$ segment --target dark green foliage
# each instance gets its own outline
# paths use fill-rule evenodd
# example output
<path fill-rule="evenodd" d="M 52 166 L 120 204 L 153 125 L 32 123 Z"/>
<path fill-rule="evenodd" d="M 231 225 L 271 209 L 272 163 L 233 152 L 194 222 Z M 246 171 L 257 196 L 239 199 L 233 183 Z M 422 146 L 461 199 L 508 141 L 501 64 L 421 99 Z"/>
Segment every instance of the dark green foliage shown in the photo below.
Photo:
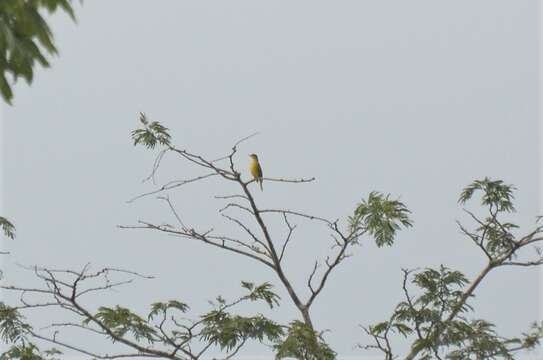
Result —
<path fill-rule="evenodd" d="M 233 315 L 221 310 L 213 310 L 203 316 L 203 328 L 200 333 L 200 338 L 205 341 L 214 345 L 218 345 L 222 350 L 230 351 L 243 344 L 250 339 L 262 342 L 266 340 L 272 341 L 276 341 L 284 334 L 281 326 L 261 315 L 250 317 L 246 317 L 237 315 Z"/>
<path fill-rule="evenodd" d="M 543 228 L 540 226 L 526 236 L 517 241 L 511 232 L 518 227 L 510 222 L 503 222 L 498 218 L 501 212 L 511 213 L 515 210 L 512 202 L 514 187 L 499 180 L 495 181 L 486 178 L 482 180 L 476 180 L 462 191 L 459 202 L 463 204 L 472 198 L 476 192 L 481 192 L 481 204 L 488 208 L 489 215 L 483 220 L 466 210 L 471 217 L 478 225 L 473 233 L 460 224 L 461 229 L 487 256 L 488 264 L 467 289 L 468 281 L 462 273 L 454 271 L 442 266 L 438 269 L 426 269 L 413 275 L 411 283 L 417 287 L 417 296 L 411 296 L 407 282 L 412 272 L 404 270 L 403 291 L 406 299 L 398 304 L 389 320 L 372 325 L 366 331 L 374 339 L 374 344 L 362 347 L 378 349 L 385 354 L 385 359 L 389 360 L 393 358 L 389 335 L 396 332 L 412 340 L 412 347 L 407 359 L 419 359 L 423 360 L 438 359 L 460 360 L 513 359 L 516 352 L 525 349 L 530 349 L 540 344 L 543 334 L 543 324 L 534 324 L 532 330 L 518 338 L 504 338 L 496 333 L 494 324 L 485 320 L 467 318 L 474 309 L 466 302 L 473 296 L 475 289 L 491 269 L 505 264 L 531 266 L 543 263 L 543 259 L 537 258 L 532 261 L 507 262 L 515 255 L 515 251 L 531 243 L 543 240 L 540 236 Z"/>
<path fill-rule="evenodd" d="M 29 340 L 32 336 L 32 327 L 24 321 L 24 317 L 19 313 L 18 309 L 11 307 L 0 301 L 0 336 L 3 344 L 13 344 L 8 348 L 0 355 L 0 360 L 9 360 L 13 359 L 28 360 L 55 360 L 55 355 L 60 354 L 59 350 L 53 349 L 42 352 Z"/>
<path fill-rule="evenodd" d="M 141 144 L 150 149 L 154 149 L 157 144 L 169 146 L 170 144 L 171 137 L 169 133 L 169 129 L 163 126 L 157 122 L 149 122 L 146 117 L 142 112 L 140 115 L 140 121 L 143 125 L 144 129 L 137 129 L 132 131 L 132 138 L 135 145 Z"/>
<path fill-rule="evenodd" d="M 160 314 L 165 318 L 167 311 L 171 309 L 175 309 L 183 313 L 189 310 L 189 306 L 179 301 L 175 300 L 171 300 L 166 303 L 160 302 L 153 303 L 151 306 L 151 310 L 148 316 L 148 320 L 153 320 L 156 316 Z"/>
<path fill-rule="evenodd" d="M 463 294 L 462 289 L 468 280 L 458 271 L 452 271 L 442 266 L 439 270 L 427 269 L 416 274 L 412 281 L 422 292 L 416 299 L 409 297 L 404 301 L 398 304 L 390 320 L 371 325 L 368 331 L 372 336 L 382 339 L 392 333 L 397 333 L 407 337 L 415 333 L 419 337 L 413 345 L 422 349 L 423 353 L 430 353 L 436 348 L 446 342 L 442 337 L 435 338 L 436 329 L 446 327 L 445 318 L 455 310 Z M 464 311 L 468 308 L 464 306 L 459 310 Z M 405 271 L 406 281 L 409 272 Z M 408 290 L 405 286 L 406 295 Z"/>
<path fill-rule="evenodd" d="M 0 216 L 0 227 L 1 227 L 3 231 L 5 236 L 9 238 L 14 239 L 15 235 L 15 227 L 10 221 L 5 218 Z"/>
<path fill-rule="evenodd" d="M 510 232 L 518 227 L 517 225 L 510 223 L 501 223 L 494 217 L 487 217 L 482 225 L 476 229 L 483 240 L 483 245 L 490 255 L 497 256 L 512 249 L 514 246 L 514 235 Z"/>
<path fill-rule="evenodd" d="M 215 309 L 200 316 L 196 321 L 188 320 L 184 314 L 189 310 L 189 306 L 181 301 L 175 300 L 153 303 L 146 319 L 142 318 L 126 308 L 119 306 L 112 308 L 100 307 L 95 315 L 86 319 L 82 324 L 86 326 L 93 323 L 103 329 L 107 327 L 113 342 L 134 339 L 137 343 L 145 341 L 154 345 L 160 344 L 172 346 L 172 342 L 178 341 L 183 344 L 183 350 L 190 352 L 192 342 L 200 341 L 207 346 L 215 345 L 228 353 L 234 353 L 249 340 L 261 342 L 267 341 L 275 343 L 279 341 L 284 334 L 283 327 L 260 314 L 253 316 L 242 316 L 233 314 L 228 311 L 233 307 L 246 301 L 264 301 L 271 307 L 277 305 L 279 297 L 273 293 L 271 284 L 266 283 L 258 285 L 248 282 L 242 282 L 242 287 L 250 291 L 233 302 L 228 302 L 220 296 L 216 297 Z"/>
<path fill-rule="evenodd" d="M 410 298 L 398 304 L 392 318 L 395 322 L 400 322 L 419 336 L 412 346 L 421 348 L 423 354 L 430 354 L 442 345 L 448 346 L 458 343 L 458 334 L 455 330 L 463 322 L 447 322 L 446 320 L 451 313 L 456 311 L 463 295 L 463 288 L 468 281 L 462 273 L 441 266 L 439 270 L 427 269 L 416 274 L 411 282 L 423 292 L 415 299 Z M 461 314 L 470 309 L 468 305 L 462 304 L 458 310 Z"/>
<path fill-rule="evenodd" d="M 266 302 L 271 309 L 275 306 L 279 305 L 280 297 L 271 290 L 274 287 L 268 283 L 264 283 L 255 287 L 253 283 L 242 281 L 241 286 L 246 289 L 250 291 L 249 295 L 245 296 L 246 299 L 253 301 L 262 300 Z"/>
<path fill-rule="evenodd" d="M 201 316 L 203 327 L 199 337 L 206 342 L 219 346 L 223 350 L 230 351 L 235 350 L 236 346 L 241 346 L 248 340 L 256 340 L 262 342 L 266 340 L 276 342 L 283 336 L 283 330 L 281 326 L 259 314 L 259 315 L 248 317 L 230 314 L 226 309 L 246 300 L 253 301 L 261 300 L 265 302 L 272 308 L 278 304 L 279 296 L 272 292 L 272 284 L 266 283 L 256 286 L 250 282 L 242 281 L 241 286 L 249 291 L 249 294 L 229 304 L 220 296 L 216 299 L 219 305 L 217 309 L 213 310 L 208 313 Z"/>
<path fill-rule="evenodd" d="M 62 8 L 74 20 L 74 14 L 70 0 L 32 0 L 28 1 L 14 0 L 1 0 L 0 5 L 0 92 L 5 101 L 10 103 L 13 95 L 8 75 L 12 75 L 14 82 L 20 77 L 24 78 L 27 83 L 31 83 L 33 79 L 33 69 L 36 62 L 45 67 L 50 66 L 46 56 L 56 54 L 57 50 L 53 42 L 53 35 L 43 15 L 45 11 L 53 13 Z"/>
<path fill-rule="evenodd" d="M 483 320 L 474 320 L 469 322 L 463 321 L 454 321 L 449 332 L 449 342 L 458 347 L 447 355 L 447 358 L 451 360 L 486 359 L 515 359 L 510 353 L 507 346 L 515 341 L 509 340 L 505 341 L 497 335 L 494 329 L 494 325 Z"/>
<path fill-rule="evenodd" d="M 459 202 L 463 204 L 467 202 L 478 191 L 482 192 L 481 200 L 483 206 L 487 206 L 490 214 L 483 220 L 478 220 L 472 213 L 472 216 L 478 223 L 475 233 L 467 232 L 464 228 L 463 231 L 482 248 L 486 251 L 487 255 L 493 258 L 497 258 L 506 253 L 509 253 L 515 247 L 513 231 L 519 227 L 515 224 L 507 222 L 502 222 L 499 218 L 500 213 L 505 212 L 512 212 L 515 210 L 512 202 L 514 198 L 513 193 L 514 187 L 511 185 L 506 185 L 500 180 L 493 181 L 488 178 L 475 181 L 464 189 L 460 195 Z"/>
<path fill-rule="evenodd" d="M 38 348 L 33 344 L 24 344 L 19 345 L 15 345 L 11 347 L 0 356 L 0 360 L 9 360 L 13 359 L 28 360 L 40 360 L 44 359 L 40 353 Z"/>
<path fill-rule="evenodd" d="M 415 302 L 425 308 L 435 307 L 449 312 L 463 295 L 462 289 L 468 281 L 462 273 L 458 271 L 453 271 L 441 265 L 439 271 L 429 268 L 415 275 L 413 280 L 413 284 L 417 285 L 423 292 Z"/>
<path fill-rule="evenodd" d="M 54 359 L 56 355 L 61 355 L 64 353 L 58 349 L 54 348 L 52 348 L 44 351 L 43 350 L 43 354 L 50 358 L 50 359 Z"/>
<path fill-rule="evenodd" d="M 532 349 L 540 345 L 543 338 L 543 322 L 539 323 L 534 323 L 531 328 L 529 332 L 523 334 L 523 336 L 520 340 L 520 343 L 528 349 Z"/>
<path fill-rule="evenodd" d="M 276 359 L 292 358 L 300 360 L 335 360 L 336 354 L 321 338 L 318 333 L 313 330 L 304 323 L 300 321 L 294 321 L 289 324 L 287 336 L 283 341 L 275 345 L 276 355 Z"/>
<path fill-rule="evenodd" d="M 6 305 L 2 302 L 0 302 L 0 337 L 4 343 L 14 343 L 23 339 L 31 327 L 22 320 L 24 320 L 23 316 L 19 313 L 17 309 Z"/>
<path fill-rule="evenodd" d="M 417 297 L 411 297 L 405 282 L 404 289 L 406 300 L 399 303 L 390 319 L 373 325 L 369 327 L 368 333 L 375 338 L 384 339 L 392 333 L 398 333 L 405 337 L 416 336 L 411 347 L 419 351 L 419 359 L 438 359 L 437 354 L 443 359 L 458 360 L 501 359 L 513 359 L 513 354 L 516 348 L 532 348 L 538 345 L 543 336 L 543 327 L 535 325 L 530 333 L 524 334 L 523 338 L 503 338 L 496 333 L 492 323 L 479 319 L 468 320 L 464 315 L 473 310 L 469 305 L 461 302 L 464 287 L 468 282 L 462 273 L 441 266 L 439 270 L 427 269 L 414 275 L 411 283 L 417 286 L 420 293 Z M 459 316 L 453 318 L 449 315 L 458 311 Z M 411 273 L 404 271 L 406 278 Z"/>
<path fill-rule="evenodd" d="M 369 326 L 369 333 L 379 336 L 384 336 L 389 332 L 395 333 L 396 332 L 406 337 L 414 331 L 411 328 L 400 321 L 385 321 Z"/>
<path fill-rule="evenodd" d="M 482 180 L 476 180 L 466 187 L 462 192 L 459 198 L 459 201 L 462 205 L 472 198 L 475 192 L 480 191 L 482 192 L 482 205 L 490 207 L 491 210 L 500 211 L 513 212 L 515 209 L 512 201 L 514 200 L 513 191 L 515 188 L 511 185 L 507 185 L 501 180 L 497 180 L 493 181 L 486 177 Z"/>
<path fill-rule="evenodd" d="M 392 245 L 396 233 L 402 226 L 407 227 L 412 226 L 412 222 L 408 215 L 410 212 L 400 200 L 391 200 L 389 195 L 384 195 L 375 191 L 370 193 L 367 200 L 362 200 L 355 210 L 353 216 L 349 217 L 350 228 L 352 233 L 356 235 L 360 231 L 368 231 L 375 239 L 377 246 Z"/>
<path fill-rule="evenodd" d="M 37 346 L 32 343 L 21 343 L 20 345 L 16 345 L 12 346 L 7 350 L 0 355 L 0 360 L 58 360 L 57 355 L 62 355 L 62 352 L 55 348 L 50 349 L 42 352 L 39 350 Z"/>
<path fill-rule="evenodd" d="M 126 334 L 130 334 L 138 341 L 143 339 L 153 343 L 153 336 L 156 332 L 146 321 L 126 308 L 116 306 L 115 308 L 101 307 L 99 308 L 95 318 L 112 331 L 116 336 L 121 337 L 125 336 Z M 85 325 L 89 323 L 90 319 L 84 321 Z"/>

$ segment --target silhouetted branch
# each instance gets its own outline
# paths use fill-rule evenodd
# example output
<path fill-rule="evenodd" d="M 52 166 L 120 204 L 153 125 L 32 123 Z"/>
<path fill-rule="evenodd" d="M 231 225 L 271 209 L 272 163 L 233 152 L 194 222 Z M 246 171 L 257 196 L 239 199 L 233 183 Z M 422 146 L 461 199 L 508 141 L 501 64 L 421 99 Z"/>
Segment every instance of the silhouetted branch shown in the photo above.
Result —
<path fill-rule="evenodd" d="M 335 222 L 333 222 L 324 218 L 303 213 L 295 211 L 280 209 L 264 209 L 258 211 L 263 214 L 270 213 L 275 213 L 283 215 L 291 215 L 300 217 L 305 218 L 310 220 L 314 220 L 323 222 L 332 227 Z"/>
<path fill-rule="evenodd" d="M 158 189 L 139 195 L 127 201 L 127 203 L 130 203 L 141 198 L 159 193 L 177 188 L 187 184 L 191 183 L 211 177 L 219 175 L 216 172 L 208 174 L 189 179 L 185 180 L 177 180 L 171 181 L 167 183 Z"/>
<path fill-rule="evenodd" d="M 373 338 L 375 344 L 362 345 L 358 345 L 358 347 L 365 350 L 372 349 L 376 349 L 382 352 L 385 356 L 384 360 L 393 360 L 394 358 L 390 342 L 388 338 L 388 333 L 389 329 L 387 329 L 384 335 L 379 335 L 375 334 L 365 327 L 360 326 L 364 331 L 368 335 Z"/>
<path fill-rule="evenodd" d="M 279 262 L 281 262 L 283 258 L 285 251 L 293 233 L 296 227 L 296 225 L 291 225 L 285 213 L 283 213 L 283 218 L 286 225 L 287 225 L 288 231 L 287 237 L 282 246 L 279 258 Z"/>
<path fill-rule="evenodd" d="M 239 240 L 223 236 L 209 236 L 212 230 L 202 233 L 197 232 L 193 229 L 185 229 L 177 230 L 168 226 L 163 226 L 141 221 L 138 222 L 144 225 L 138 226 L 119 226 L 120 228 L 127 229 L 143 229 L 158 230 L 158 231 L 193 240 L 200 241 L 209 245 L 220 248 L 242 255 L 249 257 L 262 263 L 269 267 L 273 268 L 273 264 L 262 258 L 256 255 L 240 249 L 230 246 L 225 243 L 229 242 L 234 243 L 243 247 L 247 248 L 251 251 L 255 252 L 255 249 Z M 262 255 L 266 255 L 265 253 L 256 251 L 257 254 Z"/>

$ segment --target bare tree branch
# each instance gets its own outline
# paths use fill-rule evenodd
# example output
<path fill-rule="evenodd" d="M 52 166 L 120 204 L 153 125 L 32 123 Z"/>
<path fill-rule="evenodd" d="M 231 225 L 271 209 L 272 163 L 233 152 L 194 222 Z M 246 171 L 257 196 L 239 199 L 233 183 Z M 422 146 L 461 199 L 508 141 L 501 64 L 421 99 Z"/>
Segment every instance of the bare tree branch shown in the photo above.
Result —
<path fill-rule="evenodd" d="M 180 230 L 176 230 L 168 227 L 156 225 L 151 223 L 140 221 L 143 226 L 119 226 L 120 228 L 127 229 L 145 229 L 158 230 L 158 231 L 186 238 L 204 242 L 209 245 L 220 248 L 242 255 L 249 257 L 262 263 L 269 267 L 273 268 L 273 264 L 262 258 L 251 253 L 226 245 L 226 241 L 231 241 L 232 239 L 225 237 L 208 237 L 210 231 L 203 233 L 197 233 L 194 229 Z M 222 240 L 219 242 L 213 241 L 212 239 L 217 239 Z M 240 244 L 236 241 L 238 245 Z"/>
<path fill-rule="evenodd" d="M 304 218 L 311 220 L 321 221 L 330 226 L 332 226 L 336 223 L 321 217 L 310 215 L 295 211 L 279 209 L 264 209 L 259 211 L 259 212 L 264 214 L 267 213 L 277 213 L 283 215 L 292 215 Z"/>
<path fill-rule="evenodd" d="M 177 180 L 171 181 L 167 183 L 158 189 L 148 192 L 142 194 L 134 197 L 127 201 L 127 203 L 131 203 L 141 198 L 159 193 L 180 187 L 184 185 L 218 175 L 216 172 L 203 175 L 194 178 L 183 180 Z"/>
<path fill-rule="evenodd" d="M 286 225 L 287 225 L 288 231 L 287 237 L 282 246 L 279 258 L 279 262 L 281 262 L 288 244 L 296 227 L 296 225 L 291 225 L 285 213 L 283 213 L 283 218 Z"/>

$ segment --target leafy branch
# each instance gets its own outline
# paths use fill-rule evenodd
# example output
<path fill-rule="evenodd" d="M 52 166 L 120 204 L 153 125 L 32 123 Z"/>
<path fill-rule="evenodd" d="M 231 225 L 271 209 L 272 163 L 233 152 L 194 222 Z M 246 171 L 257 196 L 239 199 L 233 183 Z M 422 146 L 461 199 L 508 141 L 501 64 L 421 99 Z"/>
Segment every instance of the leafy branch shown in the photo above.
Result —
<path fill-rule="evenodd" d="M 9 220 L 5 218 L 0 216 L 0 227 L 3 231 L 5 236 L 11 239 L 15 239 L 15 227 Z"/>
<path fill-rule="evenodd" d="M 128 308 L 117 305 L 113 307 L 101 306 L 94 312 L 84 300 L 91 294 L 105 292 L 131 282 L 135 277 L 150 278 L 136 273 L 117 269 L 107 268 L 92 272 L 87 265 L 81 270 L 57 270 L 41 268 L 30 269 L 43 283 L 43 287 L 20 287 L 1 285 L 2 289 L 20 294 L 20 306 L 0 305 L 0 334 L 4 342 L 12 346 L 2 354 L 1 359 L 17 359 L 24 353 L 36 360 L 45 359 L 46 354 L 40 352 L 35 342 L 39 341 L 100 359 L 113 359 L 129 357 L 165 358 L 174 360 L 187 359 L 198 360 L 216 346 L 230 359 L 249 341 L 282 343 L 285 332 L 284 327 L 260 314 L 245 316 L 234 314 L 230 311 L 244 302 L 263 302 L 271 307 L 278 306 L 279 298 L 268 283 L 258 285 L 248 282 L 241 282 L 246 294 L 230 302 L 219 296 L 210 311 L 191 319 L 186 316 L 190 309 L 184 302 L 177 300 L 152 303 L 147 316 L 140 316 Z M 68 328 L 77 328 L 90 334 L 97 334 L 121 345 L 122 352 L 115 354 L 99 353 L 71 343 L 68 336 L 64 340 L 63 331 Z M 76 317 L 79 321 L 53 323 L 39 330 L 28 325 L 23 314 L 41 309 L 46 306 L 62 309 Z M 24 296 L 34 294 L 42 300 L 30 303 Z M 133 278 L 115 280 L 113 275 L 127 275 Z"/>
<path fill-rule="evenodd" d="M 475 295 L 477 288 L 493 269 L 503 266 L 537 266 L 543 264 L 543 256 L 536 244 L 543 240 L 543 227 L 539 224 L 529 233 L 520 237 L 515 237 L 511 230 L 518 229 L 517 225 L 501 220 L 503 213 L 514 213 L 513 194 L 514 187 L 506 184 L 502 181 L 487 179 L 473 181 L 460 194 L 459 203 L 464 204 L 480 193 L 481 205 L 487 209 L 488 216 L 482 220 L 472 212 L 465 210 L 476 225 L 474 230 L 469 230 L 458 221 L 460 229 L 483 253 L 487 259 L 487 263 L 476 278 L 469 282 L 461 272 L 452 270 L 442 266 L 438 269 L 427 269 L 412 276 L 411 282 L 421 293 L 417 296 L 412 296 L 407 284 L 412 271 L 404 270 L 403 288 L 405 299 L 397 305 L 390 319 L 370 327 L 365 330 L 374 340 L 374 345 L 361 346 L 366 349 L 375 348 L 383 352 L 386 360 L 392 360 L 392 345 L 388 341 L 390 333 L 398 333 L 407 338 L 414 337 L 410 351 L 404 358 L 405 360 L 422 359 L 448 359 L 452 360 L 469 359 L 513 359 L 516 352 L 533 348 L 538 345 L 543 337 L 542 325 L 535 324 L 531 331 L 518 338 L 504 338 L 497 334 L 492 323 L 482 319 L 468 319 L 467 315 L 474 310 L 467 301 Z M 518 251 L 531 246 L 535 251 L 536 257 L 529 259 L 519 259 Z"/>
<path fill-rule="evenodd" d="M 0 51 L 0 94 L 9 105 L 13 97 L 12 84 L 9 80 L 10 75 L 14 84 L 21 76 L 29 85 L 32 81 L 34 76 L 34 67 L 36 63 L 44 67 L 49 67 L 49 61 L 46 55 L 55 55 L 57 51 L 52 32 L 43 15 L 44 10 L 52 15 L 60 9 L 75 20 L 75 16 L 70 0 L 37 0 L 31 1 L 9 0 L 1 0 L 0 5 Z"/>

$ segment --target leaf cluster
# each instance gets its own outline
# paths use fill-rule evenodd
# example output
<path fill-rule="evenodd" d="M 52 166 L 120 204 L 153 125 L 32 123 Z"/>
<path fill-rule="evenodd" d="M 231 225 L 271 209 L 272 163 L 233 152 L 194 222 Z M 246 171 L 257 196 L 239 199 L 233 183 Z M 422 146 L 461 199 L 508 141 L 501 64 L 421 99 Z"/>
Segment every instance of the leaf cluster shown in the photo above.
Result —
<path fill-rule="evenodd" d="M 273 286 L 269 283 L 266 282 L 260 285 L 256 286 L 250 282 L 242 281 L 241 284 L 242 287 L 250 291 L 250 293 L 243 298 L 254 301 L 262 300 L 266 302 L 270 308 L 280 305 L 279 304 L 280 297 L 272 291 Z"/>
<path fill-rule="evenodd" d="M 499 221 L 494 217 L 488 217 L 476 230 L 483 242 L 482 244 L 489 254 L 496 257 L 511 250 L 515 245 L 514 240 L 516 239 L 512 233 L 512 230 L 517 229 L 518 225 L 511 223 L 503 223 Z"/>
<path fill-rule="evenodd" d="M 135 145 L 141 144 L 142 145 L 149 149 L 154 149 L 158 143 L 159 144 L 165 146 L 170 146 L 171 135 L 169 133 L 169 129 L 165 127 L 158 122 L 149 122 L 145 114 L 141 113 L 140 116 L 140 121 L 143 126 L 143 128 L 132 130 L 132 139 Z"/>
<path fill-rule="evenodd" d="M 442 265 L 438 270 L 429 268 L 415 275 L 412 282 L 416 286 L 424 292 L 416 299 L 415 303 L 426 309 L 432 308 L 441 310 L 447 312 L 454 310 L 455 304 L 459 301 L 463 294 L 462 289 L 468 281 L 466 277 L 461 272 L 452 270 Z"/>
<path fill-rule="evenodd" d="M 46 56 L 56 54 L 57 50 L 53 42 L 53 34 L 42 13 L 46 11 L 53 13 L 61 9 L 74 20 L 74 13 L 70 0 L 33 0 L 29 1 L 13 0 L 1 0 L 0 5 L 0 93 L 6 102 L 10 103 L 13 97 L 13 93 L 7 75 L 11 75 L 15 83 L 20 76 L 28 83 L 32 83 L 34 72 L 33 68 L 37 62 L 44 67 L 48 67 L 49 63 Z"/>
<path fill-rule="evenodd" d="M 117 305 L 113 308 L 105 307 L 100 307 L 94 317 L 99 321 L 115 335 L 119 337 L 123 337 L 127 334 L 131 334 L 138 341 L 143 339 L 153 343 L 156 330 L 151 327 L 146 320 L 142 318 L 128 309 Z M 86 319 L 83 323 L 88 326 L 90 319 Z"/>
<path fill-rule="evenodd" d="M 11 307 L 0 301 L 0 337 L 4 343 L 15 343 L 19 341 L 24 339 L 31 327 L 25 322 L 23 317 L 16 308 Z"/>
<path fill-rule="evenodd" d="M 3 231 L 5 236 L 11 239 L 14 239 L 15 235 L 15 227 L 10 221 L 5 218 L 0 216 L 0 227 L 1 227 Z"/>
<path fill-rule="evenodd" d="M 417 337 L 414 346 L 419 347 L 427 354 L 431 354 L 435 349 L 442 345 L 444 340 L 440 337 L 436 338 L 433 334 L 440 333 L 437 329 L 443 330 L 448 324 L 445 320 L 450 313 L 455 310 L 463 294 L 462 289 L 467 280 L 462 273 L 441 266 L 438 270 L 429 268 L 415 274 L 411 282 L 419 288 L 420 294 L 415 298 L 411 298 L 406 282 L 409 272 L 404 270 L 404 291 L 406 295 L 406 300 L 399 303 L 390 319 L 373 325 L 369 327 L 368 333 L 376 339 L 388 342 L 388 336 L 392 333 L 401 334 L 404 338 L 416 333 Z M 469 309 L 464 305 L 461 310 L 462 312 Z"/>
<path fill-rule="evenodd" d="M 459 202 L 464 204 L 473 197 L 475 193 L 480 192 L 482 205 L 488 207 L 489 215 L 485 218 L 480 220 L 470 213 L 477 222 L 478 226 L 473 234 L 462 229 L 470 237 L 492 258 L 497 258 L 505 253 L 511 253 L 515 246 L 514 242 L 515 238 L 511 232 L 519 227 L 517 225 L 509 222 L 504 222 L 499 218 L 501 213 L 508 213 L 516 211 L 513 204 L 514 197 L 513 192 L 515 188 L 511 185 L 506 184 L 500 180 L 492 180 L 487 177 L 482 180 L 476 180 L 466 187 L 462 192 L 459 198 Z"/>
<path fill-rule="evenodd" d="M 241 286 L 249 293 L 229 303 L 221 296 L 217 297 L 214 309 L 201 315 L 195 320 L 188 319 L 184 314 L 188 312 L 189 306 L 182 301 L 174 300 L 153 303 L 146 318 L 141 317 L 130 310 L 120 306 L 110 307 L 100 307 L 94 315 L 89 316 L 83 322 L 83 326 L 89 328 L 92 324 L 97 325 L 109 335 L 113 342 L 120 341 L 132 343 L 140 343 L 145 341 L 153 346 L 160 344 L 174 347 L 176 352 L 180 350 L 187 354 L 192 352 L 196 342 L 204 345 L 202 352 L 211 346 L 217 346 L 222 350 L 233 355 L 249 340 L 261 342 L 268 341 L 274 343 L 278 343 L 284 334 L 283 327 L 260 314 L 252 316 L 242 316 L 228 312 L 231 308 L 245 301 L 263 301 L 271 307 L 277 306 L 279 297 L 272 291 L 272 286 L 268 283 L 257 285 L 253 283 L 244 281 Z"/>
<path fill-rule="evenodd" d="M 515 210 L 513 202 L 514 199 L 513 192 L 515 190 L 514 186 L 505 184 L 502 180 L 492 180 L 486 177 L 482 180 L 475 180 L 462 191 L 459 199 L 459 203 L 464 204 L 473 197 L 475 193 L 480 192 L 482 193 L 481 198 L 481 202 L 483 206 L 487 206 L 499 212 L 514 212 Z"/>
<path fill-rule="evenodd" d="M 278 340 L 283 334 L 283 330 L 281 326 L 260 314 L 255 316 L 249 317 L 234 315 L 224 311 L 218 310 L 214 310 L 203 316 L 203 323 L 204 327 L 200 333 L 200 338 L 205 341 L 214 345 L 218 345 L 222 350 L 230 351 L 243 344 L 250 339 L 262 342 L 265 340 L 274 341 Z"/>
<path fill-rule="evenodd" d="M 543 337 L 543 325 L 534 324 L 532 331 L 525 334 L 520 338 L 503 338 L 496 333 L 494 324 L 481 319 L 467 319 L 466 315 L 474 309 L 462 301 L 463 289 L 467 283 L 465 276 L 460 272 L 442 266 L 438 269 L 426 269 L 414 275 L 411 282 L 419 290 L 419 296 L 411 297 L 405 281 L 410 272 L 404 270 L 404 291 L 407 299 L 398 304 L 389 320 L 377 323 L 369 327 L 368 333 L 375 339 L 388 342 L 388 336 L 392 333 L 400 334 L 407 338 L 415 335 L 412 346 L 420 355 L 421 360 L 440 359 L 458 360 L 503 359 L 512 360 L 515 350 L 533 348 L 538 345 Z M 381 342 L 378 346 L 366 346 L 380 349 L 390 354 L 391 348 L 386 349 Z M 460 315 L 451 318 L 452 313 Z"/>
<path fill-rule="evenodd" d="M 349 222 L 351 233 L 357 235 L 367 231 L 373 236 L 378 247 L 386 245 L 392 245 L 397 231 L 402 227 L 412 227 L 412 221 L 408 215 L 410 212 L 404 204 L 398 200 L 394 200 L 390 199 L 390 195 L 385 195 L 381 193 L 373 191 L 369 195 L 367 200 L 363 200 L 357 206 L 353 215 L 348 218 Z"/>
<path fill-rule="evenodd" d="M 56 356 L 62 354 L 62 352 L 55 348 L 49 349 L 42 352 L 34 343 L 20 343 L 22 344 L 12 346 L 7 350 L 0 355 L 0 360 L 56 360 L 60 359 Z"/>
<path fill-rule="evenodd" d="M 288 332 L 286 338 L 282 341 L 274 346 L 276 353 L 276 359 L 292 358 L 300 360 L 335 360 L 336 354 L 323 340 L 320 335 L 304 323 L 296 320 L 290 323 L 288 327 Z"/>
<path fill-rule="evenodd" d="M 11 345 L 0 354 L 0 360 L 10 360 L 14 359 L 27 360 L 57 360 L 56 355 L 62 354 L 62 352 L 54 348 L 42 351 L 31 341 L 32 333 L 32 328 L 25 320 L 23 316 L 17 308 L 11 307 L 0 301 L 0 337 L 3 343 Z"/>
<path fill-rule="evenodd" d="M 484 320 L 477 319 L 470 321 L 454 321 L 451 325 L 450 338 L 449 342 L 457 348 L 453 350 L 446 357 L 451 360 L 488 359 L 515 359 L 509 350 L 508 345 L 518 341 L 514 340 L 505 340 L 498 336 L 494 329 L 495 325 Z"/>
<path fill-rule="evenodd" d="M 186 304 L 177 300 L 171 300 L 167 302 L 156 302 L 151 305 L 151 310 L 148 316 L 148 320 L 152 320 L 160 314 L 164 319 L 168 311 L 173 309 L 182 312 L 180 313 L 185 313 L 189 310 L 189 306 Z"/>
<path fill-rule="evenodd" d="M 523 336 L 519 339 L 522 346 L 528 349 L 532 349 L 540 345 L 543 339 L 543 322 L 539 323 L 533 323 L 531 328 L 528 332 L 523 334 Z"/>

